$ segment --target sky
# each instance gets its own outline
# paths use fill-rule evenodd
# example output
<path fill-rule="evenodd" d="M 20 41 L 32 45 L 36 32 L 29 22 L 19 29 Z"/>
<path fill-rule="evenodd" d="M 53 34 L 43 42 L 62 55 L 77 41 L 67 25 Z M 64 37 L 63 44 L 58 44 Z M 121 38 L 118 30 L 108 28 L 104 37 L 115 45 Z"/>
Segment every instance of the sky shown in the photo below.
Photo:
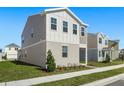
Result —
<path fill-rule="evenodd" d="M 89 25 L 88 28 L 88 32 L 93 33 L 101 32 L 105 34 L 111 39 L 119 39 L 120 41 L 120 48 L 124 48 L 124 8 L 118 7 L 119 8 L 111 7 L 75 7 L 69 7 L 70 10 L 78 16 L 81 20 Z M 7 45 L 11 43 L 15 43 L 21 46 L 21 34 L 23 30 L 28 17 L 29 16 L 31 15 L 40 13 L 45 9 L 52 8 L 50 7 L 10 7 L 1 7 L 0 10 L 0 48 L 4 48 Z"/>

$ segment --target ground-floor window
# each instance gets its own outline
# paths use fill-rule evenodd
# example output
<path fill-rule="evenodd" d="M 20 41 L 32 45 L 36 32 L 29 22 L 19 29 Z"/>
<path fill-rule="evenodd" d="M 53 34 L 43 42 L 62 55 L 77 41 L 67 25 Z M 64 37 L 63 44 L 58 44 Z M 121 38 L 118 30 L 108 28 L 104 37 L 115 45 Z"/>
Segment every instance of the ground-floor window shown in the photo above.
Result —
<path fill-rule="evenodd" d="M 99 51 L 99 57 L 101 57 L 101 51 Z"/>
<path fill-rule="evenodd" d="M 68 57 L 68 46 L 62 46 L 62 57 Z"/>

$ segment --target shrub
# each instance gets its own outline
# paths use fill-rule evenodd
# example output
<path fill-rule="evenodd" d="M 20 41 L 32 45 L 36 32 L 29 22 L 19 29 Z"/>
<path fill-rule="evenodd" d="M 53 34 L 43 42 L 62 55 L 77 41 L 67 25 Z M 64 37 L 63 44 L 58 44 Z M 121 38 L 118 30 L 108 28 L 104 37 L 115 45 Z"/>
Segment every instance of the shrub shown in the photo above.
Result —
<path fill-rule="evenodd" d="M 48 50 L 47 55 L 47 64 L 46 62 L 47 66 L 47 70 L 48 72 L 52 72 L 55 71 L 56 67 L 55 60 L 52 54 L 51 50 Z"/>

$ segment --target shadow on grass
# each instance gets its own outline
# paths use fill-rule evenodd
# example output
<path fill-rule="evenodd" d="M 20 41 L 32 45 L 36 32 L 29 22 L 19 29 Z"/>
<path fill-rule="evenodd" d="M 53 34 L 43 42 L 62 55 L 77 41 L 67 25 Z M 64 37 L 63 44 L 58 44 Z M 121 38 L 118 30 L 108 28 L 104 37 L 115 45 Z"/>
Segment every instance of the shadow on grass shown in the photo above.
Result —
<path fill-rule="evenodd" d="M 21 61 L 11 61 L 13 63 L 17 65 L 25 65 L 25 66 L 36 66 L 37 65 L 29 64 L 29 63 L 21 62 Z M 37 67 L 38 67 L 38 66 Z"/>
<path fill-rule="evenodd" d="M 46 70 L 41 68 L 40 66 L 35 65 L 23 62 L 19 61 L 10 61 L 13 63 L 17 65 L 28 66 L 34 66 L 36 68 L 34 69 L 45 71 L 46 73 Z"/>

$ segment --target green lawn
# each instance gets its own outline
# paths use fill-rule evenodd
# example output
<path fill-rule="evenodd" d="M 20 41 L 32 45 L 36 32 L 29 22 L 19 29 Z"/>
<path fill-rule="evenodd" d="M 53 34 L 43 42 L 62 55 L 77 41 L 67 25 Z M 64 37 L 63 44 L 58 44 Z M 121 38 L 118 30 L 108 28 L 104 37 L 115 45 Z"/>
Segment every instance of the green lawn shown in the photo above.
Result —
<path fill-rule="evenodd" d="M 8 61 L 3 61 L 5 62 L 0 62 L 0 82 L 4 82 L 16 80 L 25 79 L 37 77 L 45 76 L 49 75 L 58 74 L 70 72 L 83 70 L 90 69 L 92 68 L 81 67 L 65 68 L 58 69 L 54 72 L 47 72 L 43 70 L 40 69 L 40 67 L 35 66 L 20 62 L 12 61 L 14 62 Z"/>
<path fill-rule="evenodd" d="M 121 68 L 113 70 L 102 72 L 92 74 L 86 75 L 84 75 L 76 77 L 71 78 L 58 81 L 46 83 L 44 83 L 36 85 L 37 86 L 76 86 L 88 83 L 98 80 L 106 78 L 117 75 L 123 73 L 124 73 L 124 67 L 122 68 Z"/>
<path fill-rule="evenodd" d="M 88 65 L 91 66 L 99 67 L 110 66 L 115 65 L 124 64 L 124 61 L 116 60 L 115 61 L 106 63 L 104 62 L 88 62 Z"/>

